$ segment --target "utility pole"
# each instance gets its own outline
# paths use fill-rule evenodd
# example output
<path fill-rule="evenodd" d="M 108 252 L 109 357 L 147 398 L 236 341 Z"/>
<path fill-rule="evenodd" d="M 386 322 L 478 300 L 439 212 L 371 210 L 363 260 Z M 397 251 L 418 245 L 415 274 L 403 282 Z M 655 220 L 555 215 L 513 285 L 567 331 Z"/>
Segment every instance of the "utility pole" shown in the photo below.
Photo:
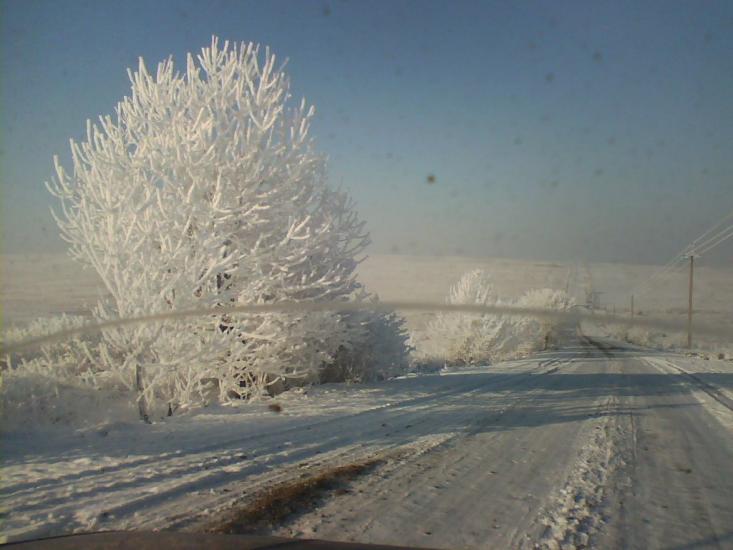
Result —
<path fill-rule="evenodd" d="M 692 347 L 692 325 L 693 303 L 693 284 L 694 262 L 694 253 L 691 252 L 689 256 L 690 261 L 689 274 L 688 303 L 688 319 L 687 328 L 688 330 L 687 347 L 691 349 Z"/>

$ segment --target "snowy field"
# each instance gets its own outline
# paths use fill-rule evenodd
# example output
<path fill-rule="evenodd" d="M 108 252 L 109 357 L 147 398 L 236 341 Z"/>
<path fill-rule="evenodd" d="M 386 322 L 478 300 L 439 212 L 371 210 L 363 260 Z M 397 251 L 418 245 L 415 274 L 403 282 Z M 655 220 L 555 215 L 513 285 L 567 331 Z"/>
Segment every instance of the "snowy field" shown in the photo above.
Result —
<path fill-rule="evenodd" d="M 292 484 L 340 467 L 377 460 L 375 468 L 326 493 L 284 520 L 258 530 L 281 535 L 445 548 L 566 547 L 724 547 L 731 542 L 733 519 L 733 361 L 650 349 L 603 340 L 599 348 L 568 327 L 556 350 L 486 368 L 466 368 L 366 385 L 329 384 L 285 392 L 274 399 L 204 408 L 149 425 L 137 422 L 134 411 L 77 427 L 2 426 L 3 534 L 10 541 L 73 531 L 117 529 L 212 529 L 278 484 Z M 467 270 L 479 267 L 492 272 L 498 292 L 510 298 L 536 287 L 568 288 L 579 299 L 589 283 L 621 302 L 624 277 L 643 279 L 653 267 L 605 265 L 582 266 L 508 260 L 374 256 L 360 266 L 360 278 L 384 300 L 443 301 L 451 283 Z M 102 292 L 96 278 L 61 256 L 5 257 L 2 268 L 4 323 L 22 323 L 40 315 L 81 312 Z M 721 320 L 733 294 L 729 271 L 700 268 L 699 316 Z M 418 339 L 429 315 L 408 315 L 408 325 Z M 585 323 L 586 331 L 600 337 L 604 332 Z M 662 300 L 644 309 L 663 311 Z"/>

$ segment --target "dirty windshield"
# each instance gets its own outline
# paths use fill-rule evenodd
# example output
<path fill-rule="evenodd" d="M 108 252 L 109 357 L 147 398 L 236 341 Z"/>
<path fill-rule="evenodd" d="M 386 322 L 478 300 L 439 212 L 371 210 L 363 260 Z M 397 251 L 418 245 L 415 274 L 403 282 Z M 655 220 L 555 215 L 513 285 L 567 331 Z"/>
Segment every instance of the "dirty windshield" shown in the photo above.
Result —
<path fill-rule="evenodd" d="M 237 543 L 259 548 L 295 539 L 420 548 L 729 548 L 733 547 L 733 20 L 733 4 L 725 1 L 391 1 L 1 0 L 0 27 L 1 330 L 0 351 L 0 541 L 38 544 L 39 539 L 71 534 L 50 544 L 134 548 Z"/>

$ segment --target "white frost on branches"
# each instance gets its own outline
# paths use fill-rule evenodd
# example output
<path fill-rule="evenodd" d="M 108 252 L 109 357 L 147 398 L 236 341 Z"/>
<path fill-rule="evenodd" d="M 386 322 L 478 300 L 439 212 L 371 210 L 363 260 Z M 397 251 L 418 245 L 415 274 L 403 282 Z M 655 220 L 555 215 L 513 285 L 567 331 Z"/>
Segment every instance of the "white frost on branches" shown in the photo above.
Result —
<path fill-rule="evenodd" d="M 433 360 L 438 359 L 450 364 L 485 364 L 515 357 L 543 348 L 551 343 L 556 326 L 552 320 L 529 315 L 517 316 L 494 314 L 441 313 L 426 327 L 429 344 L 427 353 Z M 565 292 L 551 289 L 539 289 L 529 291 L 516 300 L 508 301 L 500 300 L 494 288 L 490 274 L 477 269 L 464 274 L 450 290 L 446 303 L 456 305 L 514 306 L 519 308 L 564 310 L 573 303 Z"/>
<path fill-rule="evenodd" d="M 99 321 L 219 305 L 320 301 L 362 301 L 371 299 L 354 277 L 358 259 L 369 240 L 348 196 L 325 185 L 325 160 L 317 154 L 308 132 L 315 110 L 304 101 L 291 108 L 288 78 L 270 51 L 253 44 L 222 44 L 215 37 L 199 56 L 188 55 L 184 74 L 176 71 L 170 57 L 150 74 L 141 58 L 137 72 L 128 71 L 132 86 L 131 95 L 118 103 L 115 116 L 100 117 L 97 125 L 88 122 L 85 142 L 71 142 L 73 172 L 67 172 L 55 158 L 56 176 L 47 187 L 62 203 L 57 222 L 74 258 L 97 270 L 111 298 L 98 304 L 94 314 Z M 317 380 L 323 367 L 372 343 L 375 334 L 387 327 L 396 332 L 395 362 L 402 362 L 405 351 L 401 325 L 383 314 L 345 315 L 325 312 L 301 314 L 221 315 L 105 330 L 97 350 L 98 360 L 132 389 L 142 384 L 142 400 L 185 405 L 210 398 L 212 386 L 221 400 L 258 394 L 276 381 L 304 382 Z"/>

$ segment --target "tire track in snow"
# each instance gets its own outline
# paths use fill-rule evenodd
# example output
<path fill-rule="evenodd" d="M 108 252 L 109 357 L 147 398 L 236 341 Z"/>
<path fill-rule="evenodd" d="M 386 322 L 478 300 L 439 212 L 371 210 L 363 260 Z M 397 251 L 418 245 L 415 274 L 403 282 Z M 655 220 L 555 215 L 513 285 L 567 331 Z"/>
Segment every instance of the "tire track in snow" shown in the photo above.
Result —
<path fill-rule="evenodd" d="M 58 479 L 44 480 L 44 484 L 27 484 L 14 492 L 13 486 L 3 488 L 4 498 L 13 502 L 13 511 L 6 524 L 6 533 L 14 537 L 45 534 L 73 529 L 110 528 L 122 525 L 126 527 L 165 527 L 171 524 L 182 525 L 190 522 L 190 513 L 181 514 L 180 499 L 208 490 L 211 496 L 196 499 L 212 511 L 226 506 L 242 495 L 226 494 L 220 487 L 247 480 L 248 487 L 269 485 L 301 473 L 291 467 L 310 459 L 317 463 L 347 461 L 370 456 L 379 451 L 407 446 L 417 438 L 412 434 L 431 419 L 422 413 L 438 401 L 442 406 L 474 396 L 503 390 L 520 383 L 529 376 L 543 373 L 543 367 L 537 367 L 502 379 L 500 384 L 490 374 L 484 384 L 476 386 L 474 381 L 455 384 L 443 391 L 397 402 L 349 415 L 242 438 L 200 447 L 194 454 L 151 457 L 122 464 L 102 472 L 95 468 L 91 476 L 80 472 Z M 392 425 L 411 422 L 406 428 L 385 434 L 380 422 L 385 418 Z M 354 430 L 360 431 L 372 444 L 351 445 Z M 301 435 L 299 444 L 286 446 L 289 435 Z M 255 458 L 241 468 L 242 454 Z M 84 503 L 83 508 L 71 509 L 71 500 Z M 434 445 L 453 435 L 434 438 Z M 364 434 L 364 424 L 372 424 L 371 429 Z M 412 438 L 406 444 L 399 437 Z M 426 434 L 435 431 L 427 425 Z M 253 440 L 259 447 L 252 449 Z M 145 515 L 158 519 L 146 520 Z M 397 441 L 388 441 L 388 435 Z M 143 469 L 149 463 L 154 467 Z"/>
<path fill-rule="evenodd" d="M 540 502 L 533 489 L 522 496 L 517 496 L 536 482 L 542 453 L 558 444 L 568 446 L 538 429 L 532 418 L 544 400 L 567 389 L 561 374 L 545 381 L 525 381 L 520 391 L 510 391 L 490 409 L 472 404 L 472 420 L 461 433 L 430 450 L 423 460 L 407 459 L 398 464 L 387 464 L 371 475 L 358 481 L 348 495 L 333 497 L 311 512 L 290 519 L 275 529 L 273 534 L 301 537 L 319 537 L 345 541 L 359 541 L 383 544 L 397 540 L 411 546 L 462 547 L 518 547 L 525 528 L 515 537 L 511 525 L 527 526 L 535 518 Z M 576 435 L 572 422 L 561 422 L 564 431 L 575 441 Z M 561 479 L 563 468 L 560 464 L 557 475 Z M 530 430 L 519 429 L 527 421 Z M 442 519 L 456 514 L 454 521 Z M 542 374 L 556 372 L 554 367 Z M 576 357 L 587 352 L 579 349 Z"/>
<path fill-rule="evenodd" d="M 607 491 L 616 470 L 626 465 L 618 450 L 625 432 L 615 420 L 613 412 L 618 404 L 616 399 L 612 398 L 599 405 L 596 415 L 602 420 L 586 427 L 586 433 L 583 437 L 588 441 L 581 448 L 578 459 L 571 468 L 571 472 L 555 503 L 546 513 L 542 521 L 546 527 L 536 547 L 553 550 L 561 548 L 587 548 L 590 544 L 591 538 L 607 519 L 606 510 Z"/>
<path fill-rule="evenodd" d="M 139 468 L 148 464 L 159 465 L 165 460 L 176 461 L 181 458 L 181 453 L 167 453 L 162 455 L 148 456 L 118 463 L 113 466 L 91 468 L 61 476 L 27 482 L 15 483 L 6 483 L 0 492 L 2 498 L 16 498 L 28 494 L 37 494 L 39 490 L 51 486 L 59 487 L 61 482 L 67 481 L 71 484 L 83 479 L 89 481 L 121 471 L 129 471 L 133 468 Z M 186 457 L 196 456 L 216 451 L 234 449 L 243 453 L 249 448 L 252 455 L 251 445 L 272 439 L 285 440 L 290 435 L 296 435 L 305 430 L 321 429 L 344 422 L 345 418 L 339 416 L 286 427 L 273 431 L 250 434 L 186 450 Z M 511 379 L 505 379 L 501 385 L 497 385 L 493 380 L 489 380 L 478 388 L 473 382 L 458 383 L 448 388 L 425 395 L 382 405 L 348 415 L 347 420 L 360 418 L 366 421 L 371 417 L 390 411 L 397 411 L 459 395 L 465 395 L 467 391 L 488 387 L 494 384 L 497 389 L 540 371 L 547 365 L 540 362 L 534 369 L 513 375 Z M 246 444 L 248 448 L 238 448 L 242 444 Z M 572 359 L 562 359 L 561 363 Z M 494 373 L 488 372 L 490 379 Z"/>
<path fill-rule="evenodd" d="M 387 418 L 392 426 L 409 421 L 403 428 L 393 428 L 386 436 L 401 432 L 408 434 L 413 433 L 423 424 L 428 428 L 422 437 L 407 442 L 383 443 L 376 445 L 360 444 L 352 449 L 347 449 L 329 456 L 321 455 L 320 460 L 314 460 L 316 467 L 332 467 L 345 463 L 377 458 L 401 457 L 400 463 L 447 444 L 471 428 L 476 421 L 471 412 L 467 412 L 458 430 L 436 436 L 434 432 L 433 419 L 423 414 L 427 406 L 405 412 L 397 417 L 391 416 Z M 499 384 L 489 381 L 478 386 L 471 384 L 469 391 L 451 392 L 453 401 L 457 400 L 462 402 L 474 396 L 480 396 L 497 391 L 502 391 L 521 383 L 527 378 L 536 375 L 549 374 L 558 370 L 559 366 L 556 363 L 554 368 L 547 370 L 542 366 L 517 374 Z M 280 471 L 274 476 L 266 476 L 256 487 L 267 488 L 274 483 L 288 481 L 296 476 L 291 471 Z M 188 524 L 197 523 L 195 519 L 185 516 L 173 524 L 167 522 L 165 526 L 179 528 Z M 234 505 L 232 497 L 216 504 L 211 504 L 209 512 Z M 504 406 L 495 413 L 501 415 L 508 409 Z M 451 403 L 445 403 L 445 395 L 440 400 L 444 406 Z M 382 425 L 374 430 L 378 432 Z M 507 408 L 513 408 L 513 403 Z M 351 432 L 347 429 L 340 431 Z M 352 439 L 349 435 L 345 439 Z"/>
<path fill-rule="evenodd" d="M 592 546 L 592 538 L 608 519 L 608 493 L 620 471 L 626 467 L 629 454 L 633 457 L 635 443 L 629 448 L 629 433 L 633 434 L 633 415 L 620 413 L 620 403 L 617 386 L 612 393 L 599 404 L 595 415 L 599 420 L 584 427 L 580 439 L 587 442 L 581 447 L 577 461 L 571 466 L 569 476 L 555 501 L 545 512 L 541 520 L 545 528 L 539 540 L 533 547 L 545 550 L 558 550 L 562 548 L 582 549 Z M 605 371 L 610 373 L 613 355 L 603 343 L 581 335 L 581 339 L 604 355 Z M 631 427 L 625 426 L 626 421 L 630 423 Z"/>
<path fill-rule="evenodd" d="M 733 399 L 726 395 L 718 388 L 702 379 L 697 375 L 686 370 L 679 366 L 669 359 L 659 358 L 645 358 L 645 361 L 653 367 L 658 368 L 662 367 L 662 371 L 665 367 L 672 369 L 687 378 L 690 383 L 707 394 L 714 399 L 720 404 L 729 410 L 733 412 Z"/>

